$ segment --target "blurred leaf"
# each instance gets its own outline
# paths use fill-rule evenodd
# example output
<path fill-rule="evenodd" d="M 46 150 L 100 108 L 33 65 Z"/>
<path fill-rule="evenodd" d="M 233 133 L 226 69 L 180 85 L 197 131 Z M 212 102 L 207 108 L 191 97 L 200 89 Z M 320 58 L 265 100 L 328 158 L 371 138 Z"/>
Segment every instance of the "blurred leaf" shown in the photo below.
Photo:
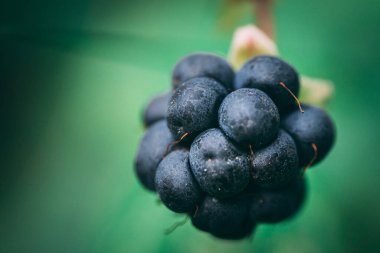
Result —
<path fill-rule="evenodd" d="M 316 105 L 321 107 L 325 107 L 330 100 L 334 92 L 334 84 L 329 80 L 322 79 L 305 76 L 301 76 L 301 91 L 299 96 L 301 101 L 306 103 Z"/>

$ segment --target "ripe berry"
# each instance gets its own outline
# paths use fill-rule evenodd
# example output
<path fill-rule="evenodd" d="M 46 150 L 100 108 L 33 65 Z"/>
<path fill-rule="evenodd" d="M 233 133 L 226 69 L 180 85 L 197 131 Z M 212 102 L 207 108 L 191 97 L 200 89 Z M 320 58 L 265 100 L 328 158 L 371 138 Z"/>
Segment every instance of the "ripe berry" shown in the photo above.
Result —
<path fill-rule="evenodd" d="M 282 130 L 280 130 L 277 137 L 274 142 L 267 146 L 254 152 L 254 157 L 252 169 L 253 182 L 261 187 L 272 188 L 278 188 L 287 184 L 299 176 L 297 148 L 295 143 L 289 134 Z"/>
<path fill-rule="evenodd" d="M 200 230 L 208 232 L 217 237 L 223 239 L 242 239 L 252 233 L 254 227 L 254 223 L 248 223 L 248 206 L 246 201 L 244 198 L 218 199 L 208 196 L 206 196 L 204 200 L 192 218 L 192 224 Z"/>
<path fill-rule="evenodd" d="M 335 139 L 335 127 L 332 121 L 325 111 L 319 108 L 309 105 L 303 104 L 304 114 L 296 110 L 290 113 L 282 120 L 281 125 L 293 138 L 297 146 L 299 157 L 299 166 L 302 167 L 308 165 L 312 160 L 314 165 L 321 161 L 327 155 L 334 143 Z"/>
<path fill-rule="evenodd" d="M 175 140 L 167 127 L 166 121 L 162 120 L 152 125 L 147 131 L 141 140 L 140 144 L 135 160 L 135 170 L 138 177 L 141 183 L 149 190 L 154 191 L 155 189 L 154 180 L 157 166 L 165 154 L 168 146 L 170 144 Z"/>
<path fill-rule="evenodd" d="M 188 157 L 190 152 L 184 149 L 180 149 L 171 152 L 162 160 L 158 166 L 155 179 L 155 188 L 160 197 L 161 201 L 172 211 L 181 213 L 192 212 L 195 208 L 201 197 L 201 192 L 191 172 Z"/>
<path fill-rule="evenodd" d="M 152 99 L 149 104 L 145 107 L 144 114 L 144 123 L 145 127 L 149 127 L 150 126 L 154 123 L 167 117 L 167 114 L 169 102 L 173 92 L 171 91 L 162 94 Z"/>
<path fill-rule="evenodd" d="M 190 135 L 187 139 L 195 137 L 199 133 L 207 129 L 217 125 L 217 114 L 220 104 L 227 93 L 224 87 L 214 80 L 209 78 L 195 78 L 187 81 L 177 88 L 172 96 L 169 105 L 167 122 L 168 120 L 168 126 L 176 139 L 179 139 L 186 134 Z"/>
<path fill-rule="evenodd" d="M 263 55 L 264 56 L 258 56 L 246 62 L 238 72 L 235 78 L 235 89 L 246 88 L 255 88 L 263 91 L 274 101 L 281 113 L 287 111 L 292 108 L 295 104 L 293 96 L 284 87 L 280 85 L 280 82 L 286 85 L 287 88 L 296 96 L 298 96 L 300 84 L 298 74 L 294 68 L 282 60 L 276 57 Z"/>
<path fill-rule="evenodd" d="M 264 146 L 268 144 L 276 138 L 280 121 L 279 114 L 277 108 L 271 99 L 261 90 L 244 88 L 235 91 L 229 94 L 223 101 L 219 110 L 219 124 L 224 133 L 230 138 L 241 144 L 247 145 L 251 145 L 256 149 Z"/>
<path fill-rule="evenodd" d="M 172 83 L 174 88 L 180 87 L 179 85 L 188 80 L 193 78 L 200 77 L 207 77 L 212 78 L 216 80 L 222 84 L 227 90 L 232 90 L 233 86 L 234 78 L 234 72 L 228 62 L 221 57 L 213 54 L 203 53 L 196 53 L 187 56 L 181 59 L 175 66 L 173 70 L 172 77 Z"/>
<path fill-rule="evenodd" d="M 231 196 L 240 192 L 247 186 L 250 177 L 249 170 L 250 168 L 249 159 L 246 153 L 241 150 L 225 137 L 223 133 L 218 129 L 210 129 L 200 134 L 191 145 L 189 158 L 192 171 L 201 188 L 208 194 L 212 196 L 221 198 Z"/>
<path fill-rule="evenodd" d="M 172 78 L 173 90 L 155 98 L 146 107 L 144 113 L 144 122 L 148 129 L 140 144 L 135 160 L 135 169 L 141 183 L 150 190 L 157 192 L 163 204 L 174 212 L 187 214 L 186 221 L 190 215 L 193 226 L 218 238 L 234 240 L 242 239 L 250 235 L 258 223 L 276 223 L 294 216 L 301 208 L 305 200 L 306 192 L 305 180 L 299 166 L 304 166 L 303 172 L 311 165 L 323 159 L 332 147 L 335 139 L 335 127 L 328 115 L 322 110 L 312 106 L 304 105 L 303 109 L 297 97 L 300 87 L 298 74 L 294 68 L 277 57 L 269 56 L 259 56 L 247 61 L 236 75 L 230 66 L 224 59 L 212 54 L 197 53 L 185 57 L 179 61 L 173 70 Z M 185 222 L 184 220 L 170 228 L 168 232 Z"/>
<path fill-rule="evenodd" d="M 251 222 L 268 223 L 277 223 L 292 217 L 300 210 L 305 199 L 306 191 L 306 187 L 304 179 L 300 177 L 296 180 L 287 186 L 283 188 L 279 189 L 257 189 L 248 194 L 248 199 L 250 204 L 249 215 Z"/>

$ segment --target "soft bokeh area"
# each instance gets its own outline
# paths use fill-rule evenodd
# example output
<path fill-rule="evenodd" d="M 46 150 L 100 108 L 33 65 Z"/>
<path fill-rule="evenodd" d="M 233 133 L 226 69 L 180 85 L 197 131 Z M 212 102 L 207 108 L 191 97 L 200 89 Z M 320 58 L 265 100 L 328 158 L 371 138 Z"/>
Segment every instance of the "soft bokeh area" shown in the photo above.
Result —
<path fill-rule="evenodd" d="M 226 6 L 224 1 L 192 1 L 146 0 L 140 1 L 60 0 L 4 0 L 0 5 L 0 152 L 0 252 L 62 252 L 99 253 L 192 252 L 196 253 L 221 252 L 306 252 L 310 253 L 329 252 L 374 252 L 380 249 L 378 234 L 380 229 L 379 144 L 380 48 L 379 43 L 380 1 L 374 0 L 363 1 L 325 0 L 315 1 L 293 0 L 279 0 L 275 7 L 278 48 L 283 58 L 293 64 L 302 74 L 334 80 L 337 91 L 327 109 L 335 120 L 338 132 L 336 145 L 325 161 L 308 171 L 309 195 L 305 207 L 296 218 L 278 225 L 258 227 L 253 239 L 237 242 L 220 241 L 196 230 L 188 223 L 169 235 L 164 235 L 164 230 L 175 222 L 184 219 L 157 203 L 157 196 L 144 190 L 136 180 L 133 169 L 133 162 L 138 142 L 144 133 L 140 119 L 143 107 L 152 96 L 169 89 L 171 70 L 177 59 L 193 51 L 208 51 L 226 56 L 234 28 L 251 22 L 251 7 L 247 4 L 241 4 L 237 7 Z"/>

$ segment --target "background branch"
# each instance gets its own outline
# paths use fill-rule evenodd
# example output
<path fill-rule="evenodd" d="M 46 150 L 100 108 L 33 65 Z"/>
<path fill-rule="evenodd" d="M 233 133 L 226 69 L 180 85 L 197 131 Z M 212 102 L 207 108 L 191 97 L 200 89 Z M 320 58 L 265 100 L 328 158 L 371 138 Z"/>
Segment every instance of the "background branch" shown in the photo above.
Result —
<path fill-rule="evenodd" d="M 272 11 L 273 9 L 273 5 L 274 1 L 272 0 L 252 0 L 253 6 L 253 11 L 256 18 L 256 22 L 258 27 L 267 34 L 270 38 L 274 40 L 275 32 L 274 23 L 274 19 Z"/>

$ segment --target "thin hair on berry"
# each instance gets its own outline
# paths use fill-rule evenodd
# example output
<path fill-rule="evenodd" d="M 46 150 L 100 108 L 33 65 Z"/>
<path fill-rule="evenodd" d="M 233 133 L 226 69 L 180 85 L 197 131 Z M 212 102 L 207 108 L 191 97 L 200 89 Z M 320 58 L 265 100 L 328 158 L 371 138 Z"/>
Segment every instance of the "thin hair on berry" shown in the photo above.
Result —
<path fill-rule="evenodd" d="M 187 132 L 183 134 L 178 140 L 174 141 L 173 142 L 168 144 L 166 149 L 164 157 L 168 154 L 171 148 L 182 141 L 185 137 L 189 135 L 189 132 Z"/>
<path fill-rule="evenodd" d="M 315 143 L 311 143 L 311 147 L 312 147 L 314 153 L 312 159 L 310 161 L 303 169 L 302 175 L 304 175 L 307 169 L 313 165 L 313 164 L 317 158 L 318 154 L 318 149 L 316 144 Z"/>
<path fill-rule="evenodd" d="M 279 82 L 280 87 L 281 86 L 289 92 L 292 97 L 293 97 L 298 105 L 299 109 L 301 113 L 304 113 L 304 111 L 299 100 L 295 94 L 282 82 Z"/>

